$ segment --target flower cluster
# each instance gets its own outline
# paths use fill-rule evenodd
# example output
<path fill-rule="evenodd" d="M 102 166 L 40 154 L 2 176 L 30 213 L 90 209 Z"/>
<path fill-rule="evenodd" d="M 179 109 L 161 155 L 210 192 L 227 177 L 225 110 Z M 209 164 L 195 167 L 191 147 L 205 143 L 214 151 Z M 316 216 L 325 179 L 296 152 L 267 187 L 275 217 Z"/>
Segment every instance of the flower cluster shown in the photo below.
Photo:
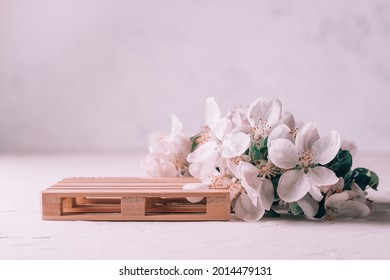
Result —
<path fill-rule="evenodd" d="M 155 134 L 150 137 L 150 153 L 141 163 L 149 176 L 158 177 L 170 177 L 191 176 L 200 179 L 201 183 L 185 185 L 185 189 L 220 188 L 229 188 L 231 195 L 231 203 L 236 216 L 247 221 L 257 221 L 265 215 L 279 217 L 281 210 L 295 215 L 303 215 L 310 219 L 332 219 L 336 217 L 365 217 L 372 211 L 372 202 L 366 198 L 368 188 L 376 190 L 379 180 L 375 173 L 365 168 L 352 169 L 352 158 L 356 151 L 355 142 L 341 140 L 338 131 L 333 131 L 320 136 L 315 123 L 297 123 L 291 113 L 283 112 L 281 102 L 276 99 L 259 98 L 247 107 L 236 107 L 223 116 L 215 99 L 210 97 L 206 100 L 205 124 L 199 133 L 191 137 L 186 136 L 182 130 L 183 126 L 175 116 L 172 117 L 172 130 L 170 135 Z"/>

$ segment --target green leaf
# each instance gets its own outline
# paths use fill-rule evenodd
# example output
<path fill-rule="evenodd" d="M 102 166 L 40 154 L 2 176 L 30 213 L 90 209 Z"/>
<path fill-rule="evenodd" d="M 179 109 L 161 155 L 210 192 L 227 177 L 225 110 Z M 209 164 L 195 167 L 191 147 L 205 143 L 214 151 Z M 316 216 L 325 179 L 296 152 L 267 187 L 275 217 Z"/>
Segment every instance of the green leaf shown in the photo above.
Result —
<path fill-rule="evenodd" d="M 352 183 L 356 183 L 362 190 L 366 190 L 368 186 L 369 187 L 370 187 L 376 191 L 379 183 L 379 178 L 376 173 L 372 171 L 365 168 L 355 168 L 355 169 L 347 174 L 344 179 L 345 183 L 344 189 L 349 190 L 351 189 Z"/>
<path fill-rule="evenodd" d="M 294 215 L 300 215 L 304 213 L 300 206 L 299 206 L 297 202 L 293 202 L 288 204 L 289 205 L 288 207 L 288 211 Z"/>
<path fill-rule="evenodd" d="M 355 170 L 351 171 L 347 174 L 345 175 L 344 180 L 344 185 L 343 189 L 346 190 L 350 190 L 351 188 L 352 183 L 354 182 L 354 178 L 356 177 L 357 171 L 353 171 Z"/>
<path fill-rule="evenodd" d="M 329 169 L 333 170 L 337 177 L 344 177 L 347 173 L 351 171 L 352 163 L 352 157 L 349 151 L 340 149 L 338 153 L 334 159 L 332 161 L 325 165 Z"/>
<path fill-rule="evenodd" d="M 375 172 L 371 171 L 370 170 L 371 179 L 370 177 L 369 187 L 370 187 L 375 190 L 377 190 L 377 188 L 379 184 L 379 178 L 377 174 Z"/>
<path fill-rule="evenodd" d="M 264 139 L 263 144 L 263 146 L 267 147 L 268 145 L 268 136 Z"/>
<path fill-rule="evenodd" d="M 368 188 L 369 187 L 373 188 L 376 191 L 379 183 L 379 178 L 376 173 L 372 171 L 365 168 L 355 168 L 357 169 L 353 169 L 359 173 L 359 174 L 355 179 L 355 183 L 357 183 L 363 190 Z"/>
<path fill-rule="evenodd" d="M 197 140 L 199 139 L 200 135 L 200 133 L 199 133 L 195 135 L 190 138 L 191 144 L 191 152 L 192 152 L 196 149 L 198 145 Z"/>
<path fill-rule="evenodd" d="M 263 159 L 265 160 L 268 159 L 268 137 L 266 137 L 263 142 L 263 144 L 261 148 L 260 147 L 260 151 L 261 151 L 263 155 Z"/>
<path fill-rule="evenodd" d="M 249 155 L 252 162 L 256 164 L 262 160 L 266 160 L 268 157 L 268 149 L 267 144 L 268 138 L 263 139 L 265 140 L 260 140 L 255 142 L 250 146 L 249 151 Z"/>
<path fill-rule="evenodd" d="M 262 159 L 263 155 L 258 144 L 254 143 L 249 149 L 249 156 L 251 160 L 253 163 L 257 163 Z"/>

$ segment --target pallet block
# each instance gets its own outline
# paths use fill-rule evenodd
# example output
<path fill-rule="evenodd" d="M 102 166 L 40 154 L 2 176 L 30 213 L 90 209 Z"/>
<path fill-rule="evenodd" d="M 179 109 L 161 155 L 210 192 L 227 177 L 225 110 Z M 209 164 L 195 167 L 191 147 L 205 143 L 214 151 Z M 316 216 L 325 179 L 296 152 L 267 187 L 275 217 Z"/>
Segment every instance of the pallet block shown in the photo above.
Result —
<path fill-rule="evenodd" d="M 42 192 L 42 216 L 44 220 L 83 220 L 106 221 L 184 221 L 217 220 L 230 220 L 230 195 L 227 189 L 218 188 L 197 190 L 183 190 L 182 186 L 187 183 L 195 183 L 200 181 L 193 178 L 66 178 Z M 193 204 L 187 201 L 186 197 L 195 197 L 204 198 L 201 202 Z"/>

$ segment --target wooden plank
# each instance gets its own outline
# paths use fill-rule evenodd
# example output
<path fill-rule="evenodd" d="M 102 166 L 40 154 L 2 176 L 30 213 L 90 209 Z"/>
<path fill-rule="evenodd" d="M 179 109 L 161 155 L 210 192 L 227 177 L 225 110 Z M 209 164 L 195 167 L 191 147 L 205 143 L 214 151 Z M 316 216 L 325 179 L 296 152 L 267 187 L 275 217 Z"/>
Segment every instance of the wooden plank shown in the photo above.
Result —
<path fill-rule="evenodd" d="M 98 197 L 100 198 L 94 197 L 77 197 L 76 200 L 76 205 L 95 204 L 116 204 L 120 205 L 121 201 L 121 197 L 110 197 L 112 198 L 106 197 Z"/>
<path fill-rule="evenodd" d="M 127 216 L 132 216 L 136 215 L 145 216 L 146 212 L 145 198 L 143 197 L 124 197 L 122 198 L 121 207 L 121 211 L 122 215 Z"/>
<path fill-rule="evenodd" d="M 205 193 L 212 195 L 217 195 L 223 191 L 228 191 L 226 190 L 213 189 L 203 190 L 192 190 L 170 189 L 163 190 L 157 189 L 138 189 L 134 190 L 128 189 L 127 190 L 112 188 L 107 189 L 103 188 L 90 190 L 81 188 L 79 189 L 75 188 L 70 190 L 53 189 L 49 189 L 44 192 L 59 196 L 66 197 L 75 197 L 87 194 L 90 196 L 94 196 L 99 197 L 103 196 L 112 197 L 117 197 L 122 195 L 120 194 L 128 194 L 132 196 L 140 195 L 145 196 L 154 197 L 158 196 L 165 197 L 203 197 Z"/>
<path fill-rule="evenodd" d="M 60 185 L 63 184 L 75 184 L 79 183 L 86 184 L 84 183 L 105 184 L 109 183 L 124 184 L 135 184 L 142 185 L 165 184 L 182 185 L 188 183 L 199 183 L 200 181 L 196 179 L 189 177 L 185 177 L 181 178 L 158 178 L 160 179 L 152 178 L 95 178 L 72 178 L 64 179 L 56 183 Z"/>
<path fill-rule="evenodd" d="M 102 181 L 107 182 L 105 181 L 114 182 L 121 182 L 125 181 L 130 182 L 138 182 L 142 183 L 149 182 L 155 182 L 159 183 L 164 182 L 200 182 L 200 180 L 192 177 L 162 177 L 158 178 L 152 177 L 101 177 L 69 177 L 61 180 L 60 182 L 70 181 L 79 182 L 86 182 L 90 181 L 95 182 Z"/>
<path fill-rule="evenodd" d="M 63 208 L 63 214 L 70 213 L 121 213 L 121 206 L 119 205 L 112 206 L 102 205 L 87 205 L 85 206 L 77 206 L 69 208 Z"/>
<path fill-rule="evenodd" d="M 206 205 L 163 205 L 156 207 L 156 206 L 148 208 L 147 208 L 146 212 L 147 214 L 152 213 L 206 213 L 207 210 Z"/>
<path fill-rule="evenodd" d="M 194 214 L 161 214 L 151 215 L 153 214 L 143 216 L 141 215 L 132 215 L 110 214 L 75 214 L 56 216 L 44 216 L 43 219 L 46 220 L 66 220 L 70 221 L 74 220 L 93 221 L 217 221 L 221 219 L 216 219 L 205 214 L 200 214 L 196 213 Z"/>

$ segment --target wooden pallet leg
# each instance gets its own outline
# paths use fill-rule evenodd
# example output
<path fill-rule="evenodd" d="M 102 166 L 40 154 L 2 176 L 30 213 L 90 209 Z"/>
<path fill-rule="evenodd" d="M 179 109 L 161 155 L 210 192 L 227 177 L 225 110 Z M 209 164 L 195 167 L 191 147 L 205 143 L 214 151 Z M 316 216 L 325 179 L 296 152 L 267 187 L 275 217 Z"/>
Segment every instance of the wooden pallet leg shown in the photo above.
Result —
<path fill-rule="evenodd" d="M 70 198 L 65 198 L 63 201 L 63 207 L 66 208 L 73 208 L 76 204 L 76 198 L 74 197 L 68 197 Z"/>
<path fill-rule="evenodd" d="M 61 216 L 63 212 L 63 199 L 62 199 L 56 195 L 43 193 L 42 196 L 42 202 L 43 208 L 42 206 L 43 212 L 43 217 L 48 216 Z"/>
<path fill-rule="evenodd" d="M 146 210 L 146 203 L 145 198 L 133 197 L 123 197 L 121 201 L 121 211 L 122 215 L 127 216 L 145 216 Z"/>
<path fill-rule="evenodd" d="M 207 197 L 207 215 L 208 219 L 213 220 L 229 220 L 230 218 L 230 202 L 229 198 L 226 196 L 224 197 Z"/>

